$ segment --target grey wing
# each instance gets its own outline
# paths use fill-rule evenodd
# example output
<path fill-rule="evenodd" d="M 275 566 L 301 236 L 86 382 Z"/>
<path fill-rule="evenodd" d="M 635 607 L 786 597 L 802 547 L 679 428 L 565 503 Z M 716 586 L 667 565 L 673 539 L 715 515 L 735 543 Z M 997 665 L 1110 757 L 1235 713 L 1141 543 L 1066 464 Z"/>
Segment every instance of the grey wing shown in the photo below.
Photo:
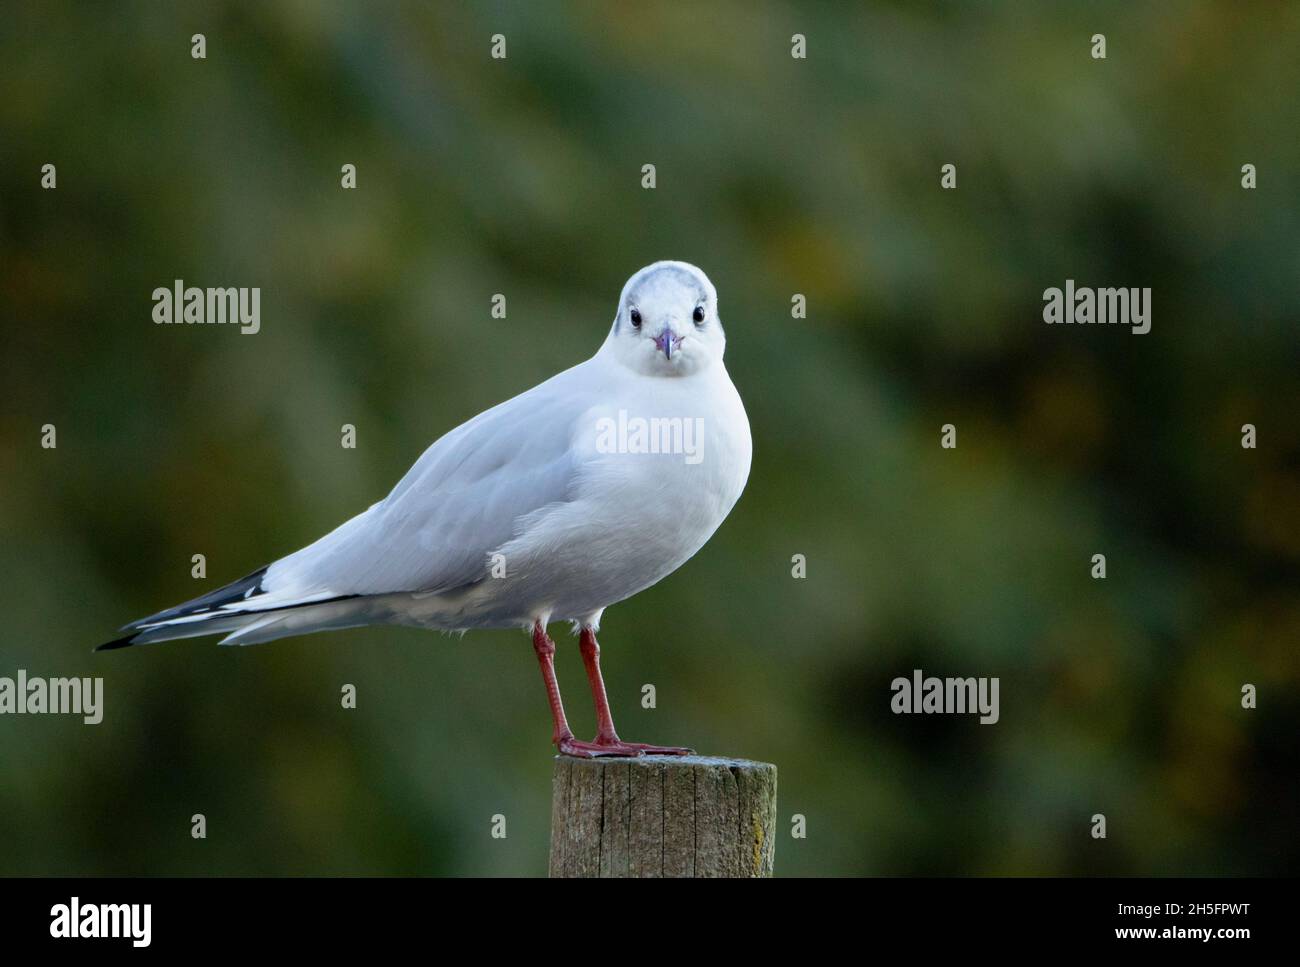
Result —
<path fill-rule="evenodd" d="M 568 379 L 577 367 L 485 412 L 434 442 L 385 499 L 314 543 L 272 564 L 267 570 L 256 608 L 276 608 L 291 602 L 339 596 L 418 591 L 445 591 L 469 585 L 487 576 L 492 552 L 518 535 L 521 520 L 571 498 L 577 458 L 571 448 L 575 417 L 585 409 L 580 380 Z"/>

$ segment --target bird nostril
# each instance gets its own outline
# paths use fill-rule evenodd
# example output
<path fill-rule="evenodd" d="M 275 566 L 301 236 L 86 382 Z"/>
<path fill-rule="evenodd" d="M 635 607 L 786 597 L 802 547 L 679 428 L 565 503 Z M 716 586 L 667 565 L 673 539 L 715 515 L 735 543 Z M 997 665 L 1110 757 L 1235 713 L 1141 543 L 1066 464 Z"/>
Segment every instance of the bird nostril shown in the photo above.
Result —
<path fill-rule="evenodd" d="M 654 340 L 655 345 L 667 358 L 671 359 L 673 352 L 679 348 L 682 341 L 682 337 L 678 336 L 669 328 L 665 328 Z"/>

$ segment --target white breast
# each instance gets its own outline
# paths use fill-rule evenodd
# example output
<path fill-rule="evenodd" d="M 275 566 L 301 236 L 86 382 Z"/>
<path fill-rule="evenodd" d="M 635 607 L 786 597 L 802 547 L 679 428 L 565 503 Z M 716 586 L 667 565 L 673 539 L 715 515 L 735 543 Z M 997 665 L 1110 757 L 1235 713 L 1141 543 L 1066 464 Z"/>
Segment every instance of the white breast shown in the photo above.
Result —
<path fill-rule="evenodd" d="M 573 423 L 573 446 L 580 458 L 572 498 L 529 520 L 519 536 L 501 549 L 513 579 L 481 585 L 470 608 L 485 623 L 525 623 L 538 613 L 550 613 L 554 620 L 579 620 L 656 583 L 694 555 L 721 524 L 741 494 L 750 470 L 752 440 L 743 404 L 721 363 L 702 373 L 679 379 L 622 377 L 609 385 L 607 394 Z"/>

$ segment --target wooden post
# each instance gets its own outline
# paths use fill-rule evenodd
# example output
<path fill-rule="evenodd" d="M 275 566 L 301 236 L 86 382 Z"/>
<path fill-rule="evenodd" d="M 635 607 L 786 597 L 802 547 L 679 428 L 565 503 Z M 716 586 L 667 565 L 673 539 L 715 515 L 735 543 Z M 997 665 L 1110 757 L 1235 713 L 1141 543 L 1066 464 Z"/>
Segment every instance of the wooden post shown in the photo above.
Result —
<path fill-rule="evenodd" d="M 776 819 L 776 766 L 767 763 L 692 755 L 586 759 L 555 756 L 549 873 L 553 877 L 768 877 L 772 875 Z"/>

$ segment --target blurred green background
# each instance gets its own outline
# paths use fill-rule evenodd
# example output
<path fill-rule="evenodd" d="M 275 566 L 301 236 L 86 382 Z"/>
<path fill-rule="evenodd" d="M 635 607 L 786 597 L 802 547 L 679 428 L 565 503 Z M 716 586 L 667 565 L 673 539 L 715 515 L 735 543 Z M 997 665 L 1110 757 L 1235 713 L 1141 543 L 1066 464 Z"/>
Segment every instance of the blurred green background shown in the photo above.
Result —
<path fill-rule="evenodd" d="M 460 640 L 400 627 L 347 631 L 235 650 L 201 639 L 92 655 L 120 624 L 225 583 L 312 540 L 383 495 L 433 438 L 596 351 L 627 275 L 660 257 L 697 262 L 718 286 L 730 368 L 752 420 L 755 464 L 745 496 L 714 539 L 680 572 L 606 614 L 602 642 L 614 713 L 624 737 L 776 762 L 782 829 L 803 813 L 809 835 L 777 841 L 777 874 L 1280 873 L 1297 869 L 1300 597 L 1300 207 L 1300 8 L 1293 4 L 298 3 L 8 3 L 0 20 L 0 605 L 0 675 L 104 676 L 105 722 L 92 728 L 69 716 L 0 716 L 0 873 L 544 874 L 549 822 L 549 714 L 526 635 L 475 632 Z M 1152 333 L 1043 325 L 1042 291 L 1065 281 L 1153 288 Z M 262 332 L 153 324 L 151 291 L 178 278 L 197 286 L 261 286 Z M 891 715 L 889 682 L 911 672 L 1001 677 L 1001 719 Z M 558 667 L 577 732 L 594 729 L 575 641 L 563 633 Z M 939 189 L 943 163 L 958 165 L 958 189 Z M 939 448 L 941 424 L 958 426 L 958 449 Z M 57 190 L 38 187 L 42 164 L 57 164 Z M 208 581 L 190 578 L 192 554 L 207 555 Z M 1093 553 L 1108 556 L 1107 580 L 1089 578 Z M 358 686 L 357 710 L 339 708 L 343 683 Z M 1259 687 L 1258 709 L 1239 707 L 1244 682 Z M 658 709 L 640 708 L 642 683 L 658 686 Z M 508 319 L 489 318 L 495 292 L 508 295 Z M 39 448 L 43 423 L 57 425 L 57 450 Z M 342 164 L 358 166 L 358 189 L 340 188 Z M 190 839 L 193 813 L 207 815 L 208 839 Z M 1108 59 L 1090 58 L 1094 32 L 1107 34 Z M 807 294 L 808 319 L 790 318 L 794 292 Z M 808 36 L 808 59 L 790 58 L 794 32 Z M 1241 189 L 1243 163 L 1258 166 L 1259 188 Z M 1108 816 L 1108 840 L 1088 835 L 1096 812 Z M 487 56 L 496 32 L 507 36 L 507 60 Z M 658 188 L 639 187 L 643 163 L 657 165 Z M 207 60 L 189 56 L 194 32 L 207 35 Z M 1258 450 L 1239 446 L 1246 422 L 1258 426 Z M 357 449 L 340 448 L 342 424 L 357 426 Z M 791 578 L 794 553 L 808 556 L 807 579 Z M 507 839 L 490 838 L 495 813 L 507 816 Z"/>

